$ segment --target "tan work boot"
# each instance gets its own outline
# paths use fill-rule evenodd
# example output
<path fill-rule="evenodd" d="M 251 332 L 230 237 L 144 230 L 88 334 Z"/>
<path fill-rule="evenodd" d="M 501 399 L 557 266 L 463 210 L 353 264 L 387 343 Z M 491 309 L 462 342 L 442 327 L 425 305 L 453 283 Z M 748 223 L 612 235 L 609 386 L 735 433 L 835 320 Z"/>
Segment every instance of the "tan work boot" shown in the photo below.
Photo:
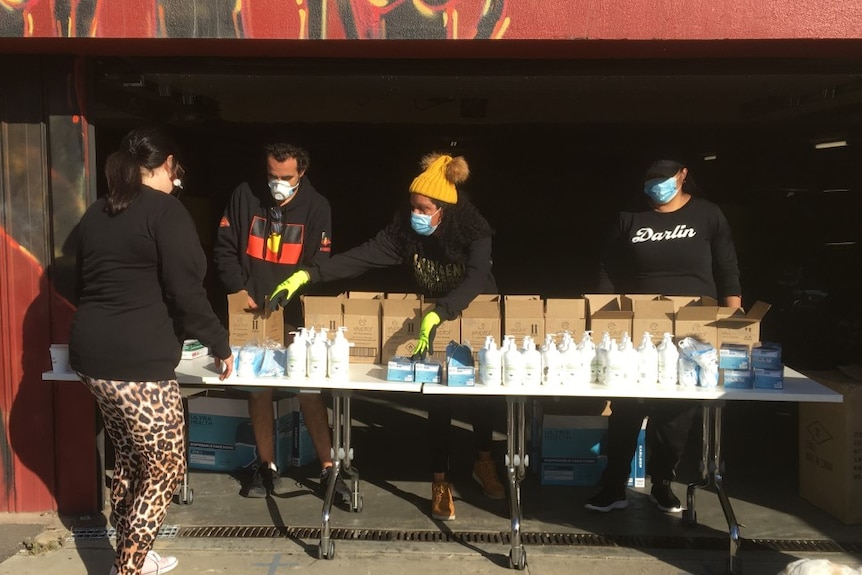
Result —
<path fill-rule="evenodd" d="M 474 464 L 473 473 L 473 477 L 481 487 L 484 495 L 491 499 L 500 500 L 505 498 L 505 490 L 497 476 L 495 463 L 491 460 L 478 459 Z"/>
<path fill-rule="evenodd" d="M 432 482 L 432 519 L 447 521 L 455 519 L 455 514 L 454 503 L 450 483 L 443 481 L 441 482 Z"/>

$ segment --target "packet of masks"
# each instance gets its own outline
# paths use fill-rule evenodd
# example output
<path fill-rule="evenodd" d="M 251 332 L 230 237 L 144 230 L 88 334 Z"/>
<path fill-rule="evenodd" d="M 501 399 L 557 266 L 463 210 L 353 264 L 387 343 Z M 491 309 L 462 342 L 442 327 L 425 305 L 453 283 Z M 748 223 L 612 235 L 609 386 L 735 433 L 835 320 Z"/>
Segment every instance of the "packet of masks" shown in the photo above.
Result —
<path fill-rule="evenodd" d="M 274 340 L 267 340 L 264 347 L 264 351 L 259 372 L 259 377 L 283 377 L 285 373 L 286 357 L 286 348 Z"/>
<path fill-rule="evenodd" d="M 264 348 L 258 345 L 247 344 L 241 348 L 238 355 L 238 359 L 236 371 L 238 377 L 257 377 L 261 366 L 264 354 Z"/>
<path fill-rule="evenodd" d="M 697 365 L 697 384 L 703 387 L 713 388 L 718 386 L 719 378 L 718 357 L 718 353 L 712 345 L 704 343 L 690 337 L 686 337 L 681 340 L 678 345 L 681 355 L 681 360 L 684 358 L 693 362 Z M 679 379 L 682 383 L 682 372 Z"/>

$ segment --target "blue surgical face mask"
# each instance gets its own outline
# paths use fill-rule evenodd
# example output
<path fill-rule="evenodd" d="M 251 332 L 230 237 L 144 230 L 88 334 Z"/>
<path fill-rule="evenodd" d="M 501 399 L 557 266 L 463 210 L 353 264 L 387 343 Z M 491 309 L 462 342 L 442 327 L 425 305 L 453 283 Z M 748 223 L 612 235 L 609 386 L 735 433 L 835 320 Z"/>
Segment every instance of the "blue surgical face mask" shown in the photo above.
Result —
<path fill-rule="evenodd" d="M 283 202 L 293 195 L 298 187 L 298 182 L 296 186 L 292 186 L 289 182 L 282 180 L 275 179 L 270 181 L 269 182 L 270 191 L 273 198 L 278 202 Z"/>
<path fill-rule="evenodd" d="M 441 210 L 439 209 L 431 215 L 427 215 L 415 213 L 411 213 L 411 226 L 416 233 L 423 236 L 428 236 L 432 235 L 438 226 L 431 224 L 433 216 Z"/>
<path fill-rule="evenodd" d="M 655 203 L 661 205 L 668 203 L 677 193 L 677 189 L 676 176 L 665 179 L 657 178 L 649 180 L 644 184 L 644 190 L 647 196 Z"/>

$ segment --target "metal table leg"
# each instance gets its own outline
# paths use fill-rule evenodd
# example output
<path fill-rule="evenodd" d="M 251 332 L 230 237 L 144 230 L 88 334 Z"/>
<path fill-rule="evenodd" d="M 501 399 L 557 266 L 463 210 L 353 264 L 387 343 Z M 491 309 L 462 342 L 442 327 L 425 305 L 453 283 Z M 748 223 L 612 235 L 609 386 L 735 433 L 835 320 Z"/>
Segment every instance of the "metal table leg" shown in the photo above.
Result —
<path fill-rule="evenodd" d="M 509 557 L 510 567 L 520 570 L 526 569 L 526 552 L 522 545 L 520 536 L 522 516 L 520 504 L 520 484 L 525 475 L 528 462 L 526 451 L 525 433 L 526 419 L 526 396 L 507 396 L 507 447 L 506 464 L 509 493 L 511 525 L 511 547 Z"/>
<path fill-rule="evenodd" d="M 319 546 L 319 557 L 323 559 L 333 559 L 335 555 L 335 544 L 331 537 L 331 528 L 330 524 L 332 504 L 334 500 L 336 483 L 339 474 L 344 474 L 351 487 L 352 496 L 351 505 L 351 511 L 360 512 L 362 508 L 362 497 L 358 490 L 359 479 L 358 470 L 350 465 L 353 458 L 353 450 L 351 446 L 351 394 L 349 390 L 333 390 L 333 415 L 332 448 L 331 456 L 333 465 L 331 470 L 322 508 L 322 523 L 321 540 Z"/>
<path fill-rule="evenodd" d="M 724 464 L 721 458 L 721 427 L 723 402 L 706 403 L 703 408 L 703 449 L 701 465 L 701 472 L 702 478 L 699 482 L 689 484 L 686 496 L 687 509 L 683 512 L 683 521 L 690 525 L 697 525 L 695 505 L 695 490 L 707 487 L 714 484 L 729 529 L 729 554 L 727 572 L 733 575 L 738 575 L 742 572 L 741 559 L 737 556 L 740 544 L 740 528 L 723 484 L 724 472 Z"/>

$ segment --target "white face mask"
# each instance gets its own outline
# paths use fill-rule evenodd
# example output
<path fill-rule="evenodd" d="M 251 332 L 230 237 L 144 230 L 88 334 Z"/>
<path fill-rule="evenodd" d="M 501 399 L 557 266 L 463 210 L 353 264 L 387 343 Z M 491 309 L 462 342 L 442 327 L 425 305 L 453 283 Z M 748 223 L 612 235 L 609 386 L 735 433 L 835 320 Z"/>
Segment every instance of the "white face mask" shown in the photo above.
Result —
<path fill-rule="evenodd" d="M 278 202 L 283 202 L 292 196 L 296 191 L 299 184 L 291 186 L 289 182 L 282 180 L 272 180 L 268 183 L 272 197 Z"/>

